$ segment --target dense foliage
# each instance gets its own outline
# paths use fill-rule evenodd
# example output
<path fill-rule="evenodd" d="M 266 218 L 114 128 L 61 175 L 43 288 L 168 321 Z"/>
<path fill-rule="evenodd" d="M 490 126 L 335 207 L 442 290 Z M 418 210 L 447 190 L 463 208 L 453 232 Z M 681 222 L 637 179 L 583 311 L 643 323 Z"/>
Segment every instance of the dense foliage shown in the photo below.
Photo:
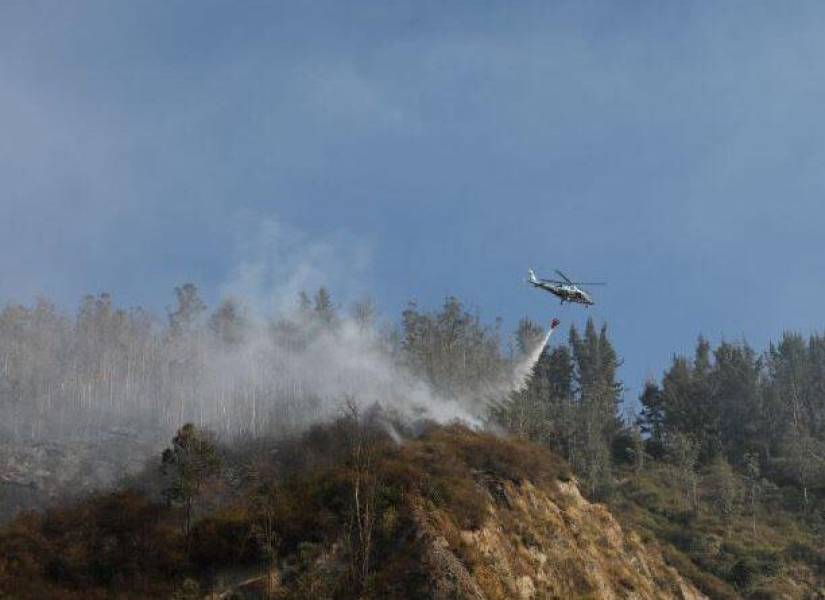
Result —
<path fill-rule="evenodd" d="M 648 381 L 639 399 L 638 417 L 620 420 L 616 402 L 621 386 L 615 381 L 617 360 L 603 329 L 600 335 L 589 322 L 583 338 L 572 329 L 569 346 L 558 346 L 543 353 L 527 389 L 511 397 L 495 414 L 510 431 L 551 447 L 570 460 L 591 495 L 609 502 L 618 515 L 646 534 L 667 544 L 673 564 L 690 576 L 712 597 L 802 597 L 809 592 L 793 591 L 795 579 L 808 580 L 812 590 L 821 585 L 825 555 L 819 550 L 825 537 L 825 359 L 825 337 L 815 335 L 806 340 L 791 332 L 760 354 L 745 343 L 722 342 L 715 350 L 701 337 L 692 358 L 676 356 L 660 381 Z"/>

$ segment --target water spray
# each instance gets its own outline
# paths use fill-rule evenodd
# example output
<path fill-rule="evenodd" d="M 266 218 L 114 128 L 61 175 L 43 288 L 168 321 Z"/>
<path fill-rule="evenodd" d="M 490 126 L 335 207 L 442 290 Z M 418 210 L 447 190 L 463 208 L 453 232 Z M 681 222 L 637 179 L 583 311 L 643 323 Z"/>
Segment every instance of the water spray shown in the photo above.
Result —
<path fill-rule="evenodd" d="M 555 318 L 550 322 L 550 327 L 544 338 L 523 361 L 515 367 L 513 375 L 512 392 L 519 392 L 525 389 L 529 378 L 544 349 L 548 344 L 552 335 L 560 323 L 559 319 Z"/>

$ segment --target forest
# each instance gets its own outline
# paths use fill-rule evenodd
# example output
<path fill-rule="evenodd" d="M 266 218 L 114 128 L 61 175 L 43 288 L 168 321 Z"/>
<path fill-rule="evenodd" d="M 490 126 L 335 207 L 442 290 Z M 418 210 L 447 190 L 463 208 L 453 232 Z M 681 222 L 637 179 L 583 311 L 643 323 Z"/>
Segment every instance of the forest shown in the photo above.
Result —
<path fill-rule="evenodd" d="M 240 470 L 225 470 L 245 449 L 260 448 L 260 440 L 288 440 L 322 424 L 380 412 L 381 436 L 414 437 L 431 423 L 450 424 L 458 420 L 473 428 L 527 441 L 566 462 L 589 500 L 606 503 L 621 522 L 662 545 L 667 560 L 712 598 L 782 597 L 795 580 L 811 581 L 814 587 L 825 568 L 825 353 L 825 336 L 789 332 L 760 352 L 744 342 L 722 342 L 714 348 L 700 336 L 693 356 L 675 356 L 659 380 L 646 381 L 638 401 L 627 398 L 620 375 L 622 360 L 610 339 L 608 326 L 589 320 L 582 331 L 571 325 L 566 342 L 555 342 L 542 353 L 525 388 L 505 392 L 513 366 L 544 340 L 542 326 L 524 318 L 511 336 L 504 333 L 499 319 L 489 323 L 451 296 L 433 311 L 410 302 L 397 321 L 381 322 L 374 302 L 366 300 L 341 308 L 324 287 L 299 297 L 293 312 L 263 321 L 247 312 L 240 301 L 227 299 L 210 311 L 193 283 L 179 286 L 164 319 L 141 309 L 119 309 L 108 294 L 85 297 L 72 317 L 40 298 L 31 306 L 8 305 L 0 314 L 0 436 L 4 451 L 44 442 L 56 444 L 96 438 L 99 453 L 113 434 L 148 443 L 147 466 L 132 482 L 146 495 L 119 497 L 139 512 L 174 507 L 181 520 L 171 559 L 183 573 L 197 562 L 196 538 L 207 527 L 233 527 L 231 520 L 204 524 L 203 518 Z M 279 553 L 278 544 L 299 546 L 299 536 L 266 519 L 255 521 L 258 558 Z M 364 586 L 374 548 L 363 538 L 353 559 L 360 561 L 359 586 Z M 10 527 L 44 531 L 55 524 L 21 512 Z M 83 579 L 61 560 L 43 567 L 54 581 Z M 472 513 L 472 494 L 454 490 L 445 494 Z M 14 498 L 8 476 L 3 476 L 0 494 Z M 350 456 L 369 460 L 350 444 Z M 540 472 L 534 454 L 524 460 Z M 0 544 L 11 544 L 9 534 L 0 534 Z M 100 499 L 94 510 L 112 510 Z"/>

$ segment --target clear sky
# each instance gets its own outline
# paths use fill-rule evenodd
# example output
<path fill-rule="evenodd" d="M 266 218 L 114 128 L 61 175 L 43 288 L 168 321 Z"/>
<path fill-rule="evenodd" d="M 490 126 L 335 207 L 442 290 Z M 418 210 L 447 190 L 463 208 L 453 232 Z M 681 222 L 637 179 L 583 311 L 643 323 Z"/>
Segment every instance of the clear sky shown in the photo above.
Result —
<path fill-rule="evenodd" d="M 119 303 L 161 309 L 172 301 L 172 286 L 191 280 L 200 285 L 211 304 L 228 291 L 288 296 L 298 287 L 328 284 L 343 299 L 371 290 L 385 316 L 396 316 L 411 297 L 432 308 L 450 293 L 511 329 L 520 316 L 582 324 L 588 314 L 607 320 L 624 363 L 622 375 L 633 397 L 646 376 L 660 374 L 673 352 L 690 352 L 700 331 L 713 340 L 743 338 L 760 348 L 787 328 L 809 332 L 823 328 L 825 285 L 825 4 L 818 2 L 310 2 L 118 2 L 6 1 L 0 3 L 0 302 L 29 301 L 40 291 L 71 309 L 85 292 L 111 291 Z M 593 308 L 567 307 L 523 284 L 528 265 L 543 275 L 558 267 L 581 279 L 608 279 Z"/>

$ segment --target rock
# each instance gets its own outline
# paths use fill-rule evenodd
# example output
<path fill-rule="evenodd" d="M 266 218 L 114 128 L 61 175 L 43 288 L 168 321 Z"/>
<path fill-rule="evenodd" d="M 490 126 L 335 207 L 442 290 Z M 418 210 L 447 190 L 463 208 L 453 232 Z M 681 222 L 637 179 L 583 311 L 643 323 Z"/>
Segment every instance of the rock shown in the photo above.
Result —
<path fill-rule="evenodd" d="M 666 563 L 657 547 L 644 545 L 636 533 L 624 531 L 605 506 L 588 502 L 581 494 L 575 482 L 559 482 L 555 489 L 538 488 L 530 483 L 499 482 L 495 489 L 506 497 L 506 502 L 490 497 L 489 518 L 481 529 L 450 536 L 448 520 L 432 509 L 425 511 L 420 505 L 415 512 L 419 533 L 428 543 L 427 568 L 433 575 L 437 598 L 520 598 L 524 599 L 585 597 L 603 600 L 706 600 L 705 596 Z M 456 539 L 461 547 L 450 547 L 448 539 Z"/>

